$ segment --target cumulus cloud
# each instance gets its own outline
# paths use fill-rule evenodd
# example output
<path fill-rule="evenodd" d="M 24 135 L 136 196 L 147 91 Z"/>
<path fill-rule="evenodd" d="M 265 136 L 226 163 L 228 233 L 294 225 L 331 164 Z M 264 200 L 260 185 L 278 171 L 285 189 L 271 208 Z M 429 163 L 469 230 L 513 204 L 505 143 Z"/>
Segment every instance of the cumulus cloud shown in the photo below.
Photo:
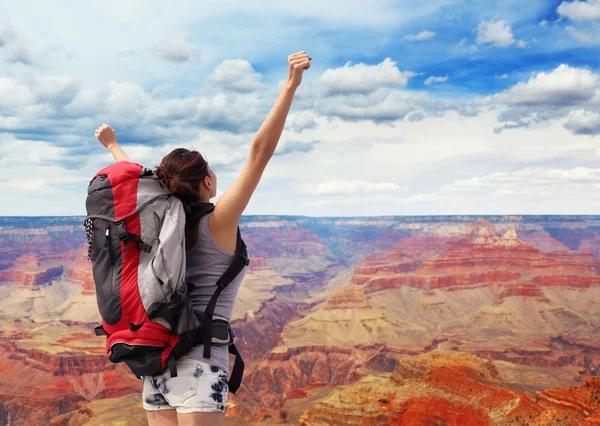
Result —
<path fill-rule="evenodd" d="M 565 31 L 574 39 L 584 43 L 591 43 L 600 42 L 600 39 L 592 35 L 591 31 L 585 31 L 577 29 L 571 26 L 566 26 Z"/>
<path fill-rule="evenodd" d="M 200 50 L 196 44 L 186 40 L 178 38 L 164 40 L 153 47 L 153 51 L 155 55 L 165 60 L 176 63 L 182 63 L 187 61 L 198 55 Z"/>
<path fill-rule="evenodd" d="M 369 120 L 377 122 L 388 122 L 401 119 L 414 109 L 417 98 L 423 99 L 423 96 L 404 93 L 401 89 L 406 87 L 408 80 L 416 74 L 409 71 L 401 72 L 390 58 L 386 59 L 377 65 L 367 65 L 362 63 L 354 65 L 347 63 L 344 67 L 326 70 L 319 79 L 320 87 L 322 96 L 317 105 L 317 112 L 322 115 L 337 117 L 350 121 Z"/>
<path fill-rule="evenodd" d="M 424 83 L 425 85 L 429 85 L 433 83 L 439 83 L 446 82 L 448 79 L 448 75 L 441 77 L 432 76 L 426 79 Z"/>
<path fill-rule="evenodd" d="M 279 156 L 295 153 L 306 153 L 311 151 L 321 142 L 317 141 L 303 142 L 302 141 L 290 140 L 286 138 L 280 141 L 274 155 Z"/>
<path fill-rule="evenodd" d="M 517 43 L 517 47 L 520 48 L 524 48 L 528 47 L 528 43 L 522 40 L 518 40 Z"/>
<path fill-rule="evenodd" d="M 349 195 L 375 193 L 388 193 L 395 192 L 401 189 L 401 186 L 395 183 L 384 182 L 382 183 L 373 183 L 361 180 L 332 180 L 315 185 L 303 184 L 298 186 L 298 192 L 302 194 L 321 196 Z"/>
<path fill-rule="evenodd" d="M 20 36 L 11 24 L 5 22 L 0 24 L 0 49 L 4 48 L 5 53 L 4 58 L 5 62 L 11 64 L 15 64 L 19 63 L 30 66 L 31 65 L 36 65 L 33 55 L 30 52 L 26 42 L 21 35 Z"/>
<path fill-rule="evenodd" d="M 87 176 L 83 173 L 65 169 L 59 164 L 68 154 L 67 149 L 55 146 L 45 142 L 37 141 L 27 141 L 9 140 L 0 142 L 0 168 L 7 172 L 2 183 L 2 189 L 7 192 L 17 194 L 30 191 L 34 193 L 39 192 L 50 193 L 55 195 L 59 192 L 54 188 L 58 185 L 79 182 L 83 184 Z"/>
<path fill-rule="evenodd" d="M 557 13 L 570 19 L 576 21 L 591 21 L 600 20 L 600 0 L 588 0 L 584 1 L 562 2 L 557 9 Z"/>
<path fill-rule="evenodd" d="M 249 95 L 243 95 L 219 93 L 213 96 L 203 96 L 197 99 L 196 107 L 196 113 L 192 116 L 190 121 L 195 123 L 199 126 L 205 127 L 212 130 L 227 131 L 237 133 L 256 131 L 267 115 L 272 102 Z"/>
<path fill-rule="evenodd" d="M 159 85 L 154 87 L 150 94 L 153 99 L 161 99 L 166 98 L 177 97 L 187 90 L 170 83 L 169 84 Z"/>
<path fill-rule="evenodd" d="M 469 45 L 468 42 L 467 38 L 463 38 L 456 46 L 459 51 L 466 53 L 473 53 L 477 51 L 478 51 L 478 47 L 475 45 Z"/>
<path fill-rule="evenodd" d="M 387 58 L 379 64 L 371 65 L 360 63 L 353 66 L 349 61 L 344 67 L 333 69 L 327 69 L 322 75 L 319 80 L 321 88 L 321 93 L 326 96 L 360 94 L 365 95 L 370 94 L 383 87 L 392 88 L 401 88 L 406 87 L 408 80 L 417 74 L 409 71 L 402 72 L 397 68 L 396 63 L 389 58 Z"/>
<path fill-rule="evenodd" d="M 515 40 L 512 31 L 511 24 L 501 20 L 499 21 L 483 21 L 479 23 L 477 30 L 477 44 L 483 44 L 488 43 L 497 47 L 506 48 L 515 43 Z"/>
<path fill-rule="evenodd" d="M 576 110 L 570 112 L 565 127 L 571 130 L 576 134 L 593 135 L 600 134 L 600 112 L 589 111 L 585 110 Z"/>
<path fill-rule="evenodd" d="M 358 94 L 347 96 L 341 96 L 326 98 L 319 103 L 319 112 L 324 115 L 339 117 L 345 120 L 353 121 L 362 120 L 371 120 L 377 122 L 385 122 L 394 121 L 402 118 L 415 108 L 409 97 L 394 91 L 383 89 L 377 91 L 367 95 L 362 95 Z"/>
<path fill-rule="evenodd" d="M 559 184 L 600 184 L 600 169 L 583 167 L 579 167 L 571 169 L 564 169 L 540 167 L 522 169 L 516 172 L 499 172 L 493 173 L 480 177 L 457 181 L 450 185 L 445 187 L 446 190 L 459 191 L 468 191 L 478 189 L 484 189 L 500 191 L 505 193 L 530 192 L 537 191 L 536 187 L 545 186 L 549 187 Z"/>
<path fill-rule="evenodd" d="M 34 96 L 26 85 L 19 81 L 12 79 L 0 77 L 0 113 L 7 114 L 17 114 L 18 112 L 17 108 L 22 106 L 31 104 L 34 100 Z"/>
<path fill-rule="evenodd" d="M 569 213 L 573 206 L 568 202 L 559 207 L 548 202 L 557 197 L 563 200 L 573 201 L 597 191 L 600 186 L 600 169 L 587 167 L 565 168 L 539 167 L 527 167 L 516 171 L 488 173 L 482 176 L 458 180 L 448 184 L 441 185 L 437 191 L 416 194 L 401 200 L 401 204 L 426 204 L 444 202 L 450 209 L 452 205 L 461 205 L 468 202 L 482 204 L 488 206 L 479 212 L 490 214 L 512 214 L 519 213 L 514 207 L 530 203 L 535 198 L 537 207 L 527 210 L 531 213 L 549 214 L 549 208 L 558 213 Z M 589 206 L 593 205 L 590 200 Z"/>
<path fill-rule="evenodd" d="M 431 31 L 425 30 L 415 35 L 408 35 L 404 37 L 404 40 L 411 41 L 424 41 L 429 40 L 435 37 L 436 33 Z"/>
<path fill-rule="evenodd" d="M 311 129 L 317 126 L 315 111 L 307 110 L 302 111 L 294 112 L 289 115 L 286 125 L 293 130 L 299 132 L 305 129 Z"/>
<path fill-rule="evenodd" d="M 75 79 L 71 77 L 61 76 L 50 76 L 37 79 L 34 84 L 33 92 L 38 102 L 48 102 L 63 105 L 71 103 L 75 98 L 79 92 L 81 87 L 81 81 Z"/>
<path fill-rule="evenodd" d="M 541 72 L 531 78 L 526 82 L 521 82 L 504 92 L 485 98 L 484 102 L 527 105 L 574 105 L 589 100 L 594 96 L 595 90 L 600 81 L 600 77 L 588 69 L 572 67 L 562 64 L 550 72 Z"/>
<path fill-rule="evenodd" d="M 234 59 L 232 60 L 226 60 L 217 66 L 212 75 L 210 80 L 214 83 L 222 87 L 227 90 L 243 93 L 247 93 L 263 89 L 266 87 L 261 81 L 263 76 L 254 70 L 250 62 L 240 59 Z"/>

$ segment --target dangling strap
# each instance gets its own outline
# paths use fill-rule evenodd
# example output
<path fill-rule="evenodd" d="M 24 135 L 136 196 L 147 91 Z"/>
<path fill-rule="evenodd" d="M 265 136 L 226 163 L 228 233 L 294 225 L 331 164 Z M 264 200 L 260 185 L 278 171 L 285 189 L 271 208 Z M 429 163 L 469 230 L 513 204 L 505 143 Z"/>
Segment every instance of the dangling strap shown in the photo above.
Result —
<path fill-rule="evenodd" d="M 235 356 L 234 364 L 229 381 L 229 391 L 235 394 L 239 387 L 243 376 L 245 364 L 237 349 L 233 343 L 229 347 L 229 353 Z"/>
<path fill-rule="evenodd" d="M 109 335 L 104 329 L 102 325 L 99 326 L 94 328 L 95 335 L 98 336 L 109 336 Z"/>
<path fill-rule="evenodd" d="M 172 378 L 178 377 L 177 376 L 177 371 L 176 362 L 173 354 L 171 354 L 167 362 L 168 369 Z"/>
<path fill-rule="evenodd" d="M 237 234 L 236 251 L 233 259 L 230 265 L 220 278 L 216 281 L 217 288 L 202 315 L 204 344 L 203 354 L 204 358 L 210 358 L 212 334 L 212 325 L 213 315 L 217 300 L 222 291 L 236 278 L 245 266 L 249 265 L 250 262 L 247 255 L 247 249 L 245 244 L 241 237 L 241 233 L 238 226 Z"/>
<path fill-rule="evenodd" d="M 144 243 L 138 235 L 131 233 L 127 233 L 127 240 L 132 240 L 136 242 L 137 247 L 139 251 L 143 251 L 147 253 L 151 253 L 152 249 L 152 246 L 145 243 Z"/>

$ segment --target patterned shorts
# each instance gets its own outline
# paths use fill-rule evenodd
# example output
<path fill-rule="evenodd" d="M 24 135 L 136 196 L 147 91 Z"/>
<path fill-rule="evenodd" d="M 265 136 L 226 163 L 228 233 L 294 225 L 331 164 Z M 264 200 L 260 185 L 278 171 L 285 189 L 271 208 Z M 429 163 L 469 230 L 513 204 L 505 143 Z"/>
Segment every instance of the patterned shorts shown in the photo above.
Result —
<path fill-rule="evenodd" d="M 145 410 L 152 411 L 174 409 L 179 413 L 208 412 L 224 412 L 228 395 L 228 377 L 225 371 L 215 366 L 185 356 L 177 360 L 177 377 L 172 378 L 168 370 L 162 374 L 154 376 L 144 376 L 143 381 L 143 406 Z"/>

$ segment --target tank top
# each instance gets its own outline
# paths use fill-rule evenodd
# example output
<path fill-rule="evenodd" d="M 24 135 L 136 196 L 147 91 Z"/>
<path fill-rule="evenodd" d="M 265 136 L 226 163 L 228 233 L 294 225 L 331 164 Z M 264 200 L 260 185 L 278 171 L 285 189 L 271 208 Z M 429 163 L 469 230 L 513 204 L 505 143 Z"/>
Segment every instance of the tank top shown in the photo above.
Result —
<path fill-rule="evenodd" d="M 205 309 L 217 288 L 216 282 L 229 266 L 235 254 L 226 250 L 217 245 L 210 234 L 208 226 L 208 218 L 212 213 L 201 217 L 198 229 L 198 238 L 194 247 L 186 252 L 186 280 L 194 283 L 195 287 L 191 294 L 192 305 L 195 313 L 202 313 Z M 214 316 L 218 316 L 230 321 L 233 315 L 234 305 L 242 282 L 249 266 L 245 266 L 236 278 L 223 290 L 218 298 L 214 312 Z M 194 359 L 202 361 L 220 368 L 229 374 L 229 359 L 227 346 L 212 346 L 210 359 L 203 358 L 203 343 L 194 346 L 187 356 Z"/>

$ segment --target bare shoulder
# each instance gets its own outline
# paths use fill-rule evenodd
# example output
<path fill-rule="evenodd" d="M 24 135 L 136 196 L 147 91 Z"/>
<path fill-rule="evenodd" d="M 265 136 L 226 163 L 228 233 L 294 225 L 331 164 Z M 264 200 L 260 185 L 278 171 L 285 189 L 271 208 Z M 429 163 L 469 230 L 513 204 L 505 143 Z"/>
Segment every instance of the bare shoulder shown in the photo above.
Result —
<path fill-rule="evenodd" d="M 237 232 L 238 224 L 237 222 L 233 223 L 230 221 L 220 221 L 218 216 L 213 213 L 208 215 L 208 229 L 213 240 L 219 247 L 229 252 L 235 252 L 237 240 Z"/>

